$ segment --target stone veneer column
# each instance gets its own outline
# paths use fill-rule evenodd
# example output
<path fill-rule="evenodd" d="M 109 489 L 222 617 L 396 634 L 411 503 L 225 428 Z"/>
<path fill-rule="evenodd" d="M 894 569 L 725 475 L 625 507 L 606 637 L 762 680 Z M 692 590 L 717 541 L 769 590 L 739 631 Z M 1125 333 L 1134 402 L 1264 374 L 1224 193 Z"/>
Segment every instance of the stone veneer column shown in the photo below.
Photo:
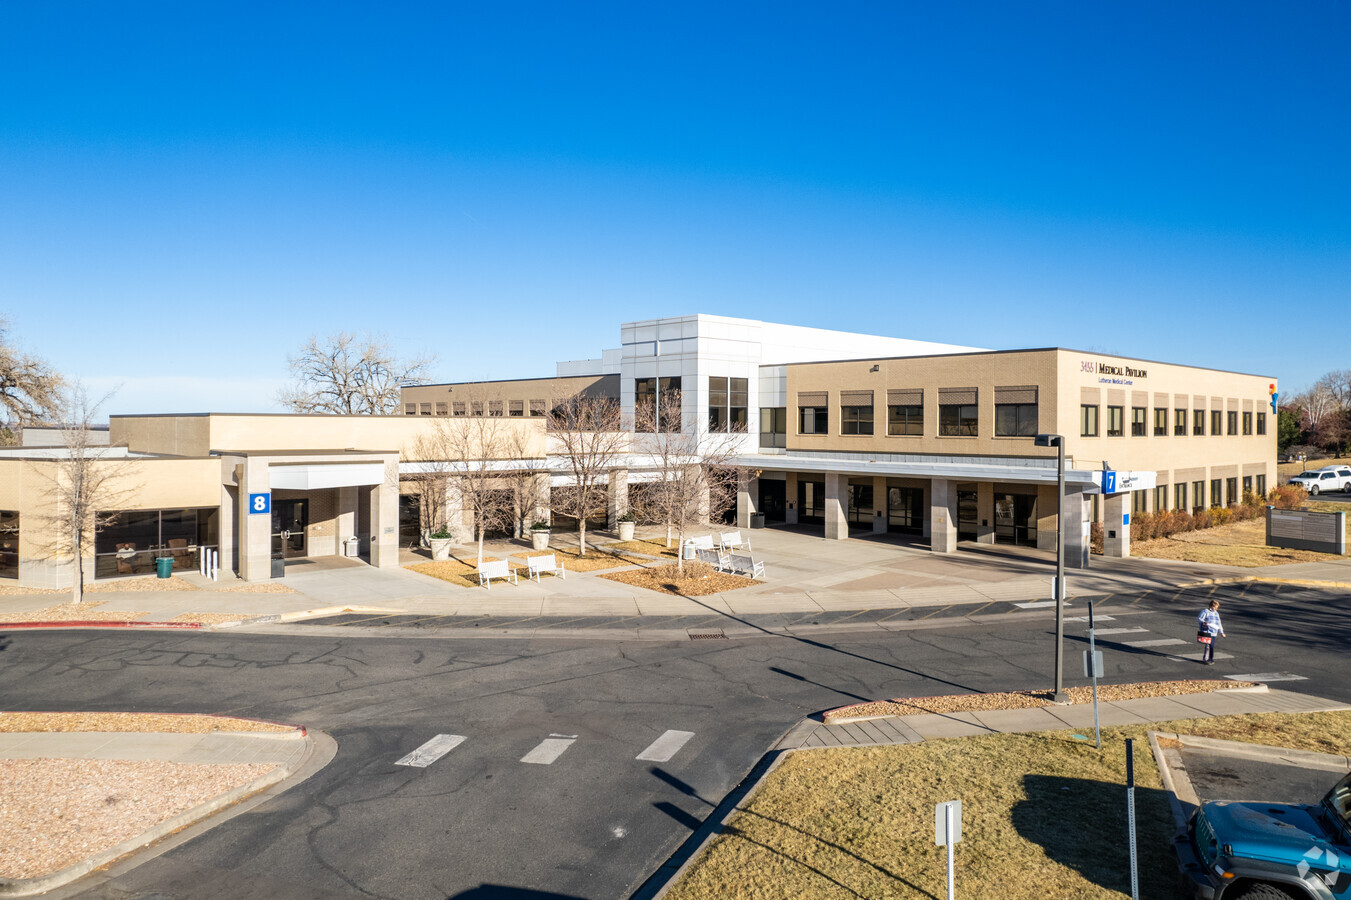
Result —
<path fill-rule="evenodd" d="M 785 525 L 795 525 L 799 523 L 799 511 L 797 507 L 798 497 L 798 475 L 794 472 L 787 472 L 785 476 Z"/>
<path fill-rule="evenodd" d="M 1128 518 L 1130 511 L 1130 500 L 1133 495 L 1129 492 L 1122 492 L 1105 496 L 1103 529 L 1105 557 L 1126 558 L 1130 557 L 1130 527 Z"/>
<path fill-rule="evenodd" d="M 888 525 L 888 507 L 887 480 L 885 476 L 873 476 L 873 510 L 872 529 L 874 534 L 886 533 Z"/>
<path fill-rule="evenodd" d="M 357 535 L 358 506 L 360 494 L 359 488 L 355 486 L 337 488 L 337 506 L 334 519 L 336 548 L 336 553 L 341 556 L 344 552 L 344 542 L 349 538 Z"/>
<path fill-rule="evenodd" d="M 397 457 L 385 460 L 385 472 L 383 482 L 372 487 L 370 494 L 370 548 L 369 553 L 370 565 L 382 568 L 391 568 L 399 566 L 398 549 L 398 488 L 399 478 Z"/>
<path fill-rule="evenodd" d="M 474 537 L 472 523 L 467 521 L 468 517 L 464 506 L 462 486 L 458 478 L 450 478 L 447 482 L 446 489 L 444 515 L 445 526 L 453 542 L 460 545 L 474 543 Z M 372 536 L 376 532 L 372 528 Z"/>
<path fill-rule="evenodd" d="M 757 504 L 758 499 L 759 479 L 751 477 L 749 470 L 743 468 L 738 470 L 737 478 L 736 523 L 739 529 L 750 529 L 750 516 L 758 511 Z"/>
<path fill-rule="evenodd" d="M 956 486 L 952 480 L 935 478 L 931 480 L 930 497 L 930 531 L 931 551 L 935 553 L 951 553 L 955 551 L 957 542 L 957 509 Z"/>
<path fill-rule="evenodd" d="M 1049 485 L 1042 484 L 1037 486 L 1037 550 L 1055 552 L 1056 546 L 1058 521 L 1057 500 L 1057 488 L 1055 484 Z"/>
<path fill-rule="evenodd" d="M 1065 565 L 1067 569 L 1084 569 L 1089 567 L 1090 545 L 1090 528 L 1091 514 L 1088 496 L 1081 490 L 1067 485 L 1065 497 L 1066 518 L 1065 525 Z"/>
<path fill-rule="evenodd" d="M 977 486 L 977 503 L 976 542 L 984 544 L 993 544 L 995 540 L 995 508 L 994 485 L 989 482 L 979 482 Z"/>
<path fill-rule="evenodd" d="M 268 459 L 259 457 L 245 457 L 239 468 L 239 574 L 241 579 L 248 582 L 265 581 L 271 579 L 271 514 L 252 513 L 249 506 L 249 494 L 271 493 Z"/>
<path fill-rule="evenodd" d="M 844 540 L 848 538 L 847 504 L 848 500 L 848 475 L 828 473 L 825 476 L 825 501 L 824 506 L 825 538 L 829 540 Z"/>
<path fill-rule="evenodd" d="M 628 482 L 628 470 L 624 468 L 614 468 L 609 470 L 607 482 L 607 528 L 612 531 L 617 529 L 619 518 L 629 511 Z"/>

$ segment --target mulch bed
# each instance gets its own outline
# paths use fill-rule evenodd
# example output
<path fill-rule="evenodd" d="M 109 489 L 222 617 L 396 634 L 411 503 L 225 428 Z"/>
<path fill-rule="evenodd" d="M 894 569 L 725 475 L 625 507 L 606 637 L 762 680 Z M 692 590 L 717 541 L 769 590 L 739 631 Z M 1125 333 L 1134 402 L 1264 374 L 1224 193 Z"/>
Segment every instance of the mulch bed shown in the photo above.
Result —
<path fill-rule="evenodd" d="M 761 583 L 753 579 L 714 571 L 704 563 L 700 572 L 700 564 L 686 563 L 686 577 L 680 578 L 675 564 L 628 570 L 620 572 L 603 574 L 598 577 L 667 594 L 686 597 L 703 596 L 736 590 Z"/>

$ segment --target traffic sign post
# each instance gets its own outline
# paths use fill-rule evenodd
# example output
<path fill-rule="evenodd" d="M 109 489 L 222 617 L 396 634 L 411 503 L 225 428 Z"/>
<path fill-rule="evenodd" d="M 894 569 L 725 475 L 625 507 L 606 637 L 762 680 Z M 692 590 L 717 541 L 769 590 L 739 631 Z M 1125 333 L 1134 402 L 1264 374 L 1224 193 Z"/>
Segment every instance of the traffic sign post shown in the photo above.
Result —
<path fill-rule="evenodd" d="M 1103 673 L 1103 654 L 1095 649 L 1093 601 L 1088 602 L 1088 621 L 1089 649 L 1085 655 L 1085 675 L 1091 675 L 1092 681 L 1092 692 L 1095 728 L 1095 741 L 1098 749 L 1102 748 L 1100 731 L 1097 680 Z"/>
<path fill-rule="evenodd" d="M 1136 831 L 1135 812 L 1134 781 L 1133 739 L 1126 739 L 1127 800 L 1127 816 L 1131 893 L 1132 900 L 1139 900 Z"/>
<path fill-rule="evenodd" d="M 946 846 L 947 864 L 947 892 L 948 900 L 955 900 L 955 856 L 954 845 L 961 840 L 961 800 L 937 803 L 935 813 L 935 844 L 941 846 Z"/>

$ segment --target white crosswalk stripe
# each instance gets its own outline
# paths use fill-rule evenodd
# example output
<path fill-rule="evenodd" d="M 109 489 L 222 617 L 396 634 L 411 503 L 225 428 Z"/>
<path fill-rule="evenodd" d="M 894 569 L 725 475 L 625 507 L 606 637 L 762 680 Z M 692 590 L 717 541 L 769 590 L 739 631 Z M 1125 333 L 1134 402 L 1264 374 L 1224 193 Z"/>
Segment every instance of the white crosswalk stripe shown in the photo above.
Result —
<path fill-rule="evenodd" d="M 660 762 L 668 761 L 694 736 L 693 732 L 673 730 L 668 730 L 634 759 L 638 760 Z"/>
<path fill-rule="evenodd" d="M 1114 627 L 1116 628 L 1095 629 L 1095 636 L 1111 635 L 1133 633 L 1148 633 L 1149 629 L 1142 627 Z"/>
<path fill-rule="evenodd" d="M 1165 639 L 1157 639 L 1142 641 L 1136 641 L 1122 642 L 1127 646 L 1135 648 L 1147 648 L 1159 646 L 1174 645 L 1184 645 L 1190 642 L 1181 639 L 1171 638 Z"/>
<path fill-rule="evenodd" d="M 558 759 L 577 739 L 577 735 L 568 735 L 552 734 L 520 759 L 520 762 L 529 764 L 550 765 Z"/>
<path fill-rule="evenodd" d="M 443 734 L 439 734 L 399 760 L 395 764 L 400 765 L 424 768 L 435 762 L 466 740 L 466 736 Z"/>
<path fill-rule="evenodd" d="M 1068 616 L 1063 619 L 1067 623 L 1089 622 L 1088 616 Z M 1095 615 L 1095 622 L 1104 622 L 1115 621 L 1115 617 L 1108 615 Z M 1097 633 L 1102 633 L 1101 630 L 1097 630 Z"/>

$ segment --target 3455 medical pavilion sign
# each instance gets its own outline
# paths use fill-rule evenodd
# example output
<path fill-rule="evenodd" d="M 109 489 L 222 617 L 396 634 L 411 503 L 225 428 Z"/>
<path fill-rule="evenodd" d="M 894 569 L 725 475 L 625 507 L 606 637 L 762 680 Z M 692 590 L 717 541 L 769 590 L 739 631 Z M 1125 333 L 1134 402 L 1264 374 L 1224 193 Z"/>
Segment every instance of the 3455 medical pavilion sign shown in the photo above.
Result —
<path fill-rule="evenodd" d="M 1081 360 L 1081 370 L 1085 373 L 1109 376 L 1135 378 L 1146 378 L 1148 373 L 1146 369 L 1097 360 Z"/>

